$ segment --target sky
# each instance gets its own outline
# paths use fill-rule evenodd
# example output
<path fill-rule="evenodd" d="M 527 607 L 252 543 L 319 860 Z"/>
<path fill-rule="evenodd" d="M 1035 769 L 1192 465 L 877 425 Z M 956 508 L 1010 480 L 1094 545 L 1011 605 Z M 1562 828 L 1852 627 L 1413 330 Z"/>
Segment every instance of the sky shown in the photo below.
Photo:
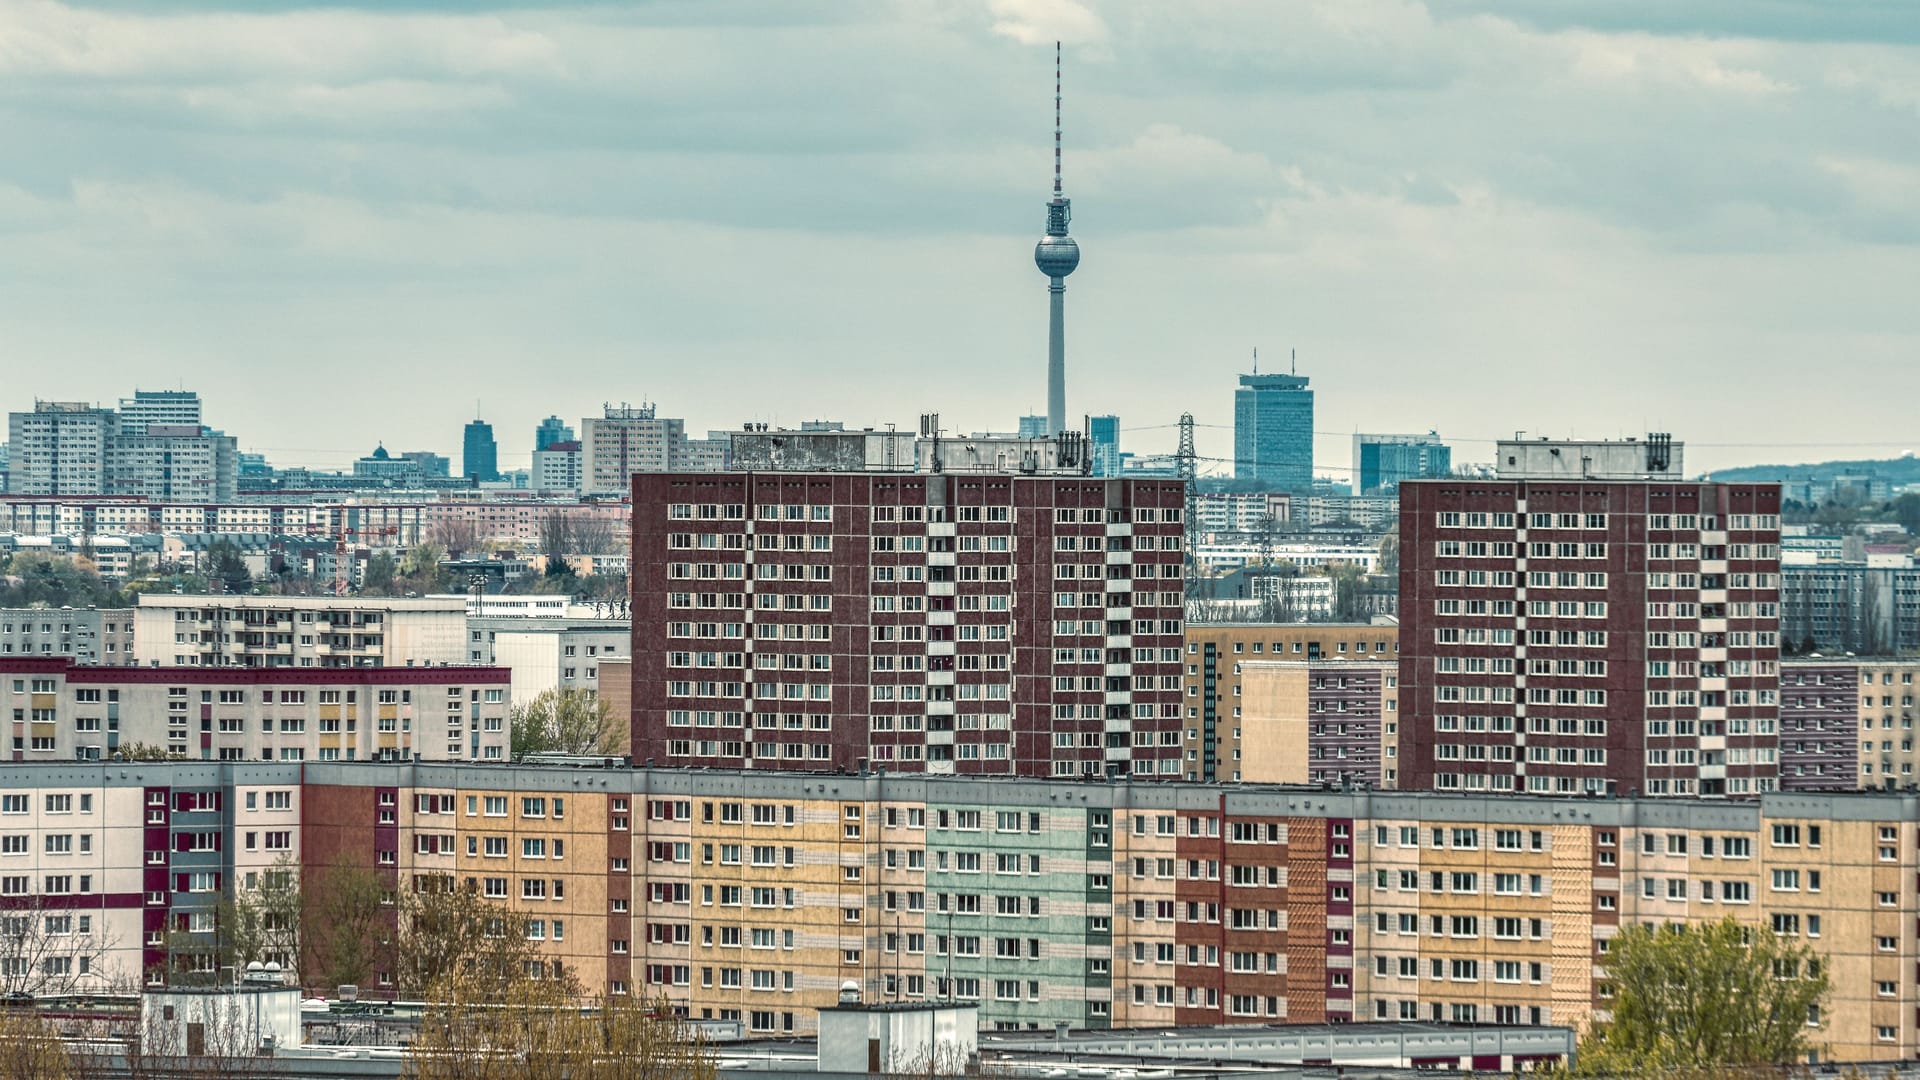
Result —
<path fill-rule="evenodd" d="M 1258 348 L 1266 372 L 1294 353 L 1317 394 L 1317 471 L 1344 478 L 1354 431 L 1440 432 L 1461 461 L 1489 460 L 1500 436 L 1612 437 L 1667 430 L 1688 444 L 1688 468 L 1893 455 L 1920 446 L 1920 9 L 1909 0 L 1212 0 L 1197 5 L 1156 0 L 651 0 L 624 4 L 342 3 L 0 0 L 0 409 L 185 386 L 203 393 L 208 421 L 278 463 L 343 467 L 375 445 L 458 454 L 463 423 L 478 415 L 495 424 L 503 467 L 525 466 L 539 419 L 597 414 L 603 402 L 653 402 L 697 433 L 751 422 L 913 426 L 924 411 L 955 431 L 1004 430 L 1045 404 L 1047 283 L 1031 263 L 1051 183 L 1053 42 L 1064 41 L 1065 180 L 1083 258 L 1067 289 L 1068 411 L 1121 416 L 1124 450 L 1170 452 L 1180 412 L 1195 414 L 1201 456 L 1230 457 L 1232 388 Z"/>

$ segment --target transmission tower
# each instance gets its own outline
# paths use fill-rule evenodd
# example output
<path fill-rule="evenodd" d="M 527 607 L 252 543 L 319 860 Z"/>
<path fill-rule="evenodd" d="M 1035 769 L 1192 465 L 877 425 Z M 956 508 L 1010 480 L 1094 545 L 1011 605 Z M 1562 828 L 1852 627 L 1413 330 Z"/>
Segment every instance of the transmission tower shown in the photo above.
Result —
<path fill-rule="evenodd" d="M 1179 438 L 1176 460 L 1177 474 L 1184 483 L 1185 570 L 1188 596 L 1192 596 L 1198 582 L 1196 554 L 1198 536 L 1196 504 L 1197 457 L 1194 438 L 1194 418 L 1190 412 L 1181 414 L 1179 422 Z"/>

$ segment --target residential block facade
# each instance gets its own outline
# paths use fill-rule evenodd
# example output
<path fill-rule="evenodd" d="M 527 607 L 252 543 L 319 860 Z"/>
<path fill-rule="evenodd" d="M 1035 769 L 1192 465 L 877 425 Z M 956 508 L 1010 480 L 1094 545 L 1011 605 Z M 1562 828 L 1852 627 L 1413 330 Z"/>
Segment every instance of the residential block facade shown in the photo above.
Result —
<path fill-rule="evenodd" d="M 133 646 L 134 613 L 132 608 L 0 608 L 0 660 L 17 656 L 70 657 L 82 664 L 128 665 L 135 662 Z"/>
<path fill-rule="evenodd" d="M 308 668 L 94 667 L 62 659 L 0 659 L 0 693 L 4 694 L 11 761 L 22 762 L 109 760 L 119 748 L 136 744 L 193 759 L 212 761 L 437 760 L 504 761 L 509 743 L 509 670 L 495 667 Z"/>
<path fill-rule="evenodd" d="M 1489 481 L 1411 481 L 1401 484 L 1401 669 L 1400 788 L 1452 791 L 1748 796 L 1771 790 L 1777 783 L 1779 523 L 1778 485 L 1590 478 L 1543 472 Z M 1516 444 L 1543 459 L 1552 447 Z"/>
<path fill-rule="evenodd" d="M 1399 654 L 1399 626 L 1391 624 L 1335 623 L 1189 623 L 1186 629 L 1184 691 L 1183 777 L 1190 781 L 1334 779 L 1254 774 L 1239 764 L 1254 749 L 1242 737 L 1249 738 L 1246 688 L 1242 679 L 1244 665 L 1251 662 L 1300 661 L 1313 665 L 1346 661 L 1395 662 Z M 1381 695 L 1383 746 L 1397 738 L 1396 716 L 1397 694 Z M 1383 672 L 1379 690 L 1397 690 L 1397 672 Z M 1292 767 L 1288 760 L 1276 760 L 1262 749 L 1268 768 Z M 1391 787 L 1395 777 L 1383 774 L 1381 783 Z M 1390 760 L 1385 771 L 1395 769 Z"/>
<path fill-rule="evenodd" d="M 467 658 L 465 600 L 459 596 L 413 598 L 248 596 L 204 596 L 144 593 L 134 613 L 136 661 L 142 665 L 279 668 L 431 665 L 464 663 Z"/>
<path fill-rule="evenodd" d="M 451 879 L 534 919 L 541 952 L 570 966 L 590 990 L 661 994 L 695 1018 L 737 1019 L 756 1034 L 808 1033 L 848 979 L 873 1003 L 951 998 L 978 1003 L 983 1025 L 1111 1027 L 1402 1019 L 1580 1026 L 1607 1011 L 1606 946 L 1623 925 L 1734 918 L 1809 945 L 1828 964 L 1833 993 L 1812 1040 L 1835 1060 L 1897 1060 L 1920 1054 L 1920 796 L 1770 793 L 1754 800 L 1575 799 L 1367 792 L 1247 785 L 671 770 L 313 762 L 14 765 L 0 800 L 0 896 L 87 911 L 116 944 L 113 963 L 145 971 L 164 959 L 164 928 L 204 926 L 223 886 L 246 887 L 278 858 L 373 867 L 395 892 Z M 383 966 L 361 991 L 378 998 L 391 978 Z"/>
<path fill-rule="evenodd" d="M 642 473 L 633 483 L 633 755 L 665 765 L 1017 775 L 1178 777 L 1181 756 L 1182 494 L 1179 482 L 977 473 L 774 473 Z"/>
<path fill-rule="evenodd" d="M 1915 680 L 1920 673 L 1920 659 L 1862 658 L 1787 659 L 1781 663 L 1780 760 L 1782 789 L 1795 790 L 1910 789 L 1916 782 L 1915 732 L 1916 702 Z"/>

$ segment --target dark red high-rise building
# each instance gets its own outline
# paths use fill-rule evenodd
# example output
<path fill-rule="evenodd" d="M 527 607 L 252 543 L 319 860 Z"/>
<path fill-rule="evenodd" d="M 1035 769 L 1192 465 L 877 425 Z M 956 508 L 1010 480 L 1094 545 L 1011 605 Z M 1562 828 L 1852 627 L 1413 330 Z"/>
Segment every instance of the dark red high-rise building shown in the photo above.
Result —
<path fill-rule="evenodd" d="M 660 765 L 798 769 L 871 769 L 1035 776 L 1128 775 L 1176 778 L 1181 754 L 1183 495 L 1181 482 L 985 472 L 759 473 L 684 472 L 635 475 L 633 484 L 632 609 L 632 753 Z"/>
<path fill-rule="evenodd" d="M 1690 482 L 1679 479 L 1679 446 L 1657 438 L 1645 442 L 1500 444 L 1497 480 L 1420 480 L 1401 485 L 1400 787 L 1415 790 L 1745 796 L 1775 788 L 1777 779 L 1779 486 Z"/>

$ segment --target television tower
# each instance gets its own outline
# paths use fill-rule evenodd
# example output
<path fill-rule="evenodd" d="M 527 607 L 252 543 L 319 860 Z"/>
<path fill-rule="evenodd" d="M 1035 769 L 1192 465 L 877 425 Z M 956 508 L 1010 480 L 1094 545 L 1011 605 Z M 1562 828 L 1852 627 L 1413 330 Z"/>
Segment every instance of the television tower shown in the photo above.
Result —
<path fill-rule="evenodd" d="M 1068 234 L 1071 201 L 1063 195 L 1061 169 L 1061 99 L 1060 88 L 1061 44 L 1056 40 L 1056 70 L 1054 171 L 1052 200 L 1047 204 L 1047 233 L 1036 245 L 1035 260 L 1037 268 L 1049 277 L 1050 304 L 1047 419 L 1050 436 L 1065 431 L 1066 416 L 1065 395 L 1064 317 L 1065 278 L 1079 265 L 1079 248 Z"/>

